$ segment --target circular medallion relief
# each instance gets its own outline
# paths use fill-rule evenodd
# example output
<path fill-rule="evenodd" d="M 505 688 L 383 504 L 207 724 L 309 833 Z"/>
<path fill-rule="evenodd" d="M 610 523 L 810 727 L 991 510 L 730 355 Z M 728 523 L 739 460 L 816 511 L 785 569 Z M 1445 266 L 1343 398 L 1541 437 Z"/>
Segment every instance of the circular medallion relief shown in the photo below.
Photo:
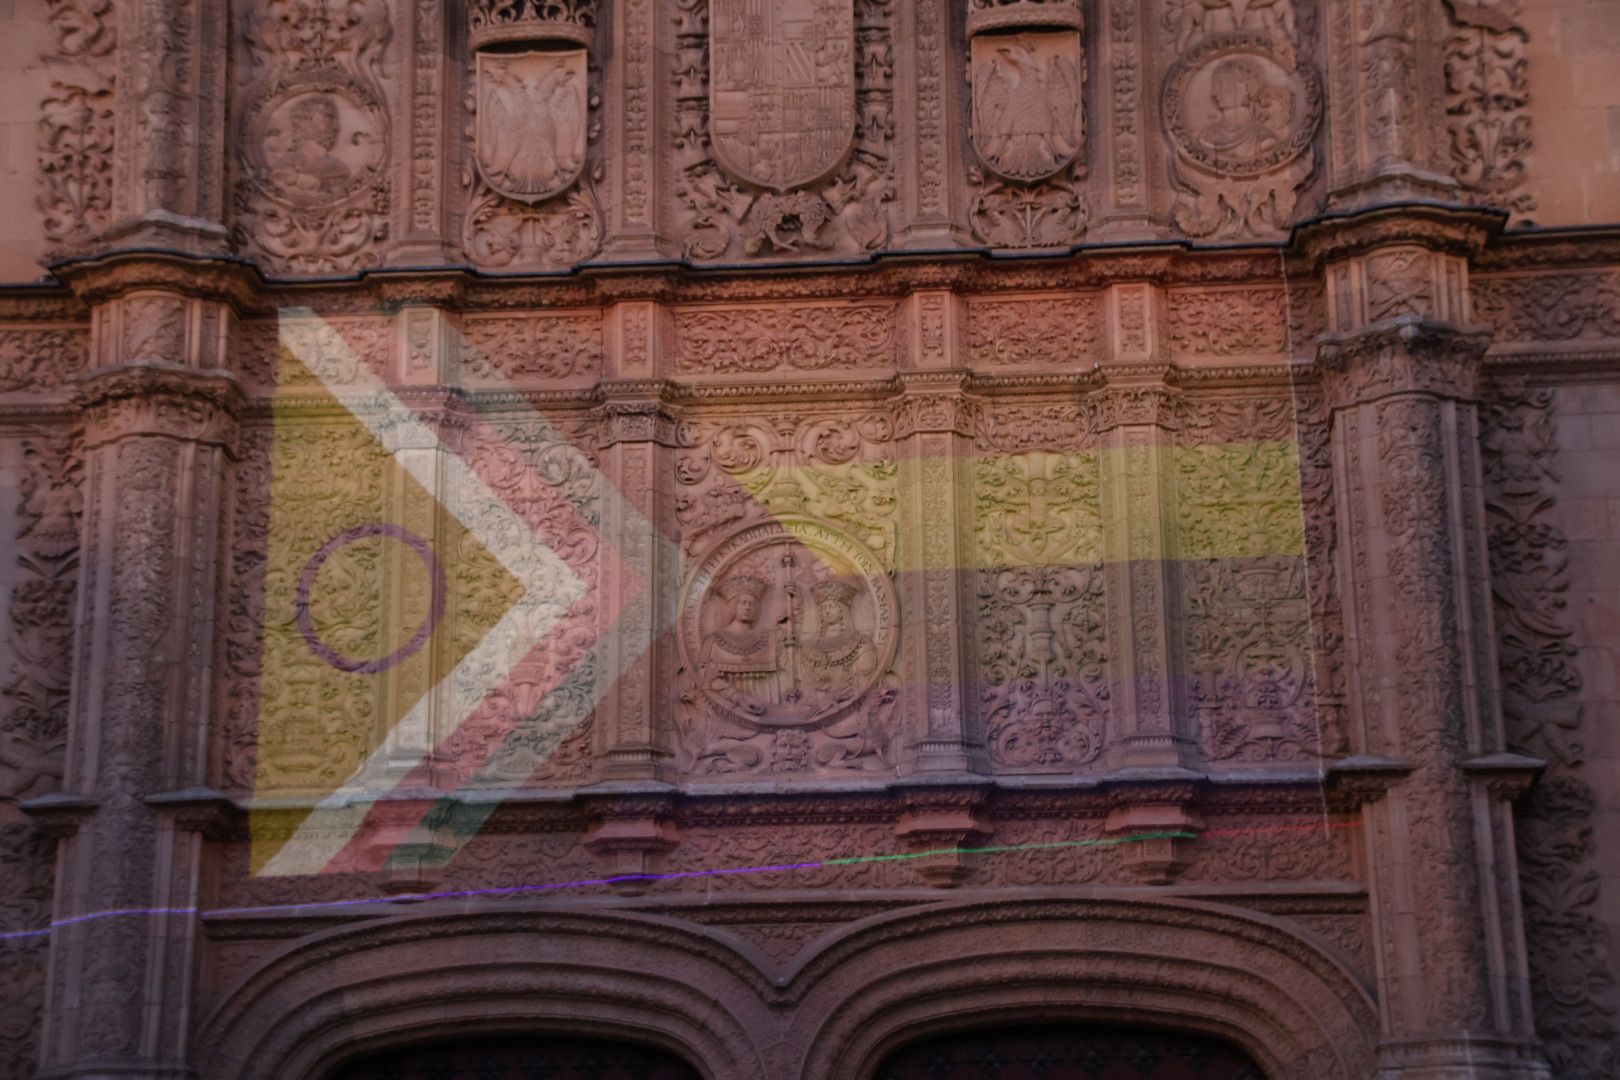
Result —
<path fill-rule="evenodd" d="M 775 521 L 746 528 L 718 544 L 694 569 L 683 594 L 679 642 L 683 664 L 712 708 L 743 724 L 769 728 L 825 726 L 848 714 L 892 665 L 898 643 L 893 586 L 869 549 L 843 531 L 810 517 L 784 516 Z"/>
<path fill-rule="evenodd" d="M 278 90 L 260 99 L 248 114 L 245 145 L 257 179 L 268 193 L 291 204 L 314 206 L 339 201 L 359 192 L 380 177 L 386 155 L 383 117 L 361 88 L 337 75 Z"/>
<path fill-rule="evenodd" d="M 1322 116 L 1321 87 L 1313 73 L 1284 61 L 1266 36 L 1245 33 L 1215 34 L 1175 62 L 1167 78 L 1162 105 L 1166 129 L 1181 155 L 1213 173 L 1225 176 L 1255 176 L 1277 169 L 1302 154 L 1311 143 Z"/>

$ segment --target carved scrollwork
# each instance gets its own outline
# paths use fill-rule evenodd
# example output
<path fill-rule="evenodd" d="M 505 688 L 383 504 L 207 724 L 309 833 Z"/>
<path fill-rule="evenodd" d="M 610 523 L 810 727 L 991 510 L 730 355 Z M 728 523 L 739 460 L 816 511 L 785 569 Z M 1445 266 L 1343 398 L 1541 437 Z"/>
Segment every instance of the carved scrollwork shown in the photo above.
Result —
<path fill-rule="evenodd" d="M 271 266 L 297 273 L 346 272 L 377 260 L 379 242 L 387 238 L 391 198 L 389 124 L 381 66 L 383 51 L 393 33 L 385 4 L 360 7 L 326 0 L 311 4 L 272 0 L 254 7 L 246 27 L 250 81 L 244 92 L 238 136 L 241 149 L 236 194 L 238 240 L 264 255 Z"/>
<path fill-rule="evenodd" d="M 1613 974 L 1611 944 L 1599 912 L 1599 884 L 1593 828 L 1598 798 L 1586 775 L 1585 717 L 1579 699 L 1583 687 L 1569 606 L 1568 539 L 1556 523 L 1556 496 L 1561 475 L 1557 460 L 1552 392 L 1515 384 L 1499 385 L 1483 414 L 1482 445 L 1504 715 L 1510 745 L 1547 762 L 1546 774 L 1515 806 L 1515 827 L 1536 1025 L 1555 1075 L 1587 1080 L 1613 1074 L 1620 1065 L 1620 991 Z"/>
<path fill-rule="evenodd" d="M 1516 0 L 1446 0 L 1450 26 L 1445 45 L 1446 108 L 1452 175 L 1481 201 L 1511 212 L 1516 223 L 1531 224 L 1529 216 L 1536 208 L 1535 196 L 1522 188 L 1526 179 L 1526 159 L 1532 144 L 1526 57 L 1523 52 L 1529 36 L 1519 22 Z"/>
<path fill-rule="evenodd" d="M 677 0 L 676 209 L 688 258 L 713 259 L 807 253 L 854 253 L 882 248 L 890 238 L 889 205 L 897 191 L 891 160 L 894 129 L 892 94 L 893 64 L 889 0 L 853 0 L 853 22 L 847 0 L 802 0 L 763 7 L 770 15 L 746 15 L 738 0 Z M 814 100 L 816 107 L 796 118 L 801 100 Z M 852 63 L 852 82 L 841 74 Z"/>
<path fill-rule="evenodd" d="M 46 239 L 66 253 L 83 245 L 110 223 L 113 194 L 113 161 L 115 125 L 113 64 L 117 38 L 111 0 L 50 0 L 49 18 L 55 35 L 54 50 L 45 58 L 50 75 L 50 89 L 42 104 L 38 160 L 39 192 L 37 202 Z"/>

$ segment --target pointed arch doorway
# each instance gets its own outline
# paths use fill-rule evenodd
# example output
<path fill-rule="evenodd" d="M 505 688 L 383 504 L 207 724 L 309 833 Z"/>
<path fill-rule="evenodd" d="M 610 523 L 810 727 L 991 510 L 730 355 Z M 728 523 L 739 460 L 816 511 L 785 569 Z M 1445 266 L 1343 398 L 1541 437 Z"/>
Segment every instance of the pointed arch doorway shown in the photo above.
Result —
<path fill-rule="evenodd" d="M 873 1080 L 1266 1080 L 1266 1076 L 1246 1054 L 1226 1042 L 1196 1034 L 1110 1025 L 1048 1024 L 983 1029 L 934 1035 L 906 1044 L 883 1061 Z"/>

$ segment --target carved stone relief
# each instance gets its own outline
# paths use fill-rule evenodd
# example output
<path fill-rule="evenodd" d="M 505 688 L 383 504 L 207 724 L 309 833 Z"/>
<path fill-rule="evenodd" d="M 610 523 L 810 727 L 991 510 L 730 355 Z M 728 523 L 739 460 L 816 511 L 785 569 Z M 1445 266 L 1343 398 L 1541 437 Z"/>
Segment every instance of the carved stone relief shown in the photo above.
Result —
<path fill-rule="evenodd" d="M 977 627 L 981 685 L 978 707 L 990 756 L 1000 770 L 1014 772 L 1068 771 L 1096 760 L 1105 747 L 1109 699 L 1098 459 L 1094 451 L 1040 449 L 1018 454 L 984 454 L 975 460 L 976 537 L 979 562 Z"/>
<path fill-rule="evenodd" d="M 596 145 L 600 136 L 601 75 L 595 51 L 597 0 L 474 0 L 470 9 L 471 39 L 475 49 L 469 98 L 471 157 L 464 170 L 463 184 L 469 192 L 463 243 L 473 264 L 504 269 L 569 267 L 595 254 L 603 240 L 603 215 L 596 191 L 604 171 Z"/>
<path fill-rule="evenodd" d="M 1057 358 L 1078 368 L 1091 367 L 1102 349 L 1104 312 L 1101 294 L 1070 293 L 1059 296 L 1010 299 L 973 298 L 968 304 L 968 358 L 971 365 L 989 367 L 1049 365 Z"/>
<path fill-rule="evenodd" d="M 1445 43 L 1445 89 L 1452 175 L 1481 201 L 1511 212 L 1516 224 L 1528 224 L 1537 202 L 1532 194 L 1522 189 L 1526 178 L 1526 158 L 1532 145 L 1526 56 L 1524 51 L 1528 36 L 1518 20 L 1518 0 L 1446 0 L 1450 28 Z"/>
<path fill-rule="evenodd" d="M 1162 121 L 1174 153 L 1171 171 L 1177 226 L 1190 236 L 1219 238 L 1270 237 L 1286 230 L 1293 223 L 1298 195 L 1315 170 L 1314 140 L 1324 112 L 1321 83 L 1295 43 L 1309 39 L 1300 28 L 1292 0 L 1261 4 L 1230 0 L 1180 0 L 1166 11 L 1164 23 L 1174 42 L 1177 58 L 1166 75 L 1161 103 Z"/>
<path fill-rule="evenodd" d="M 896 471 L 889 418 L 871 414 L 856 418 L 784 416 L 730 421 L 691 421 L 681 426 L 676 508 L 688 560 L 679 625 L 680 683 L 679 727 L 683 767 L 695 773 L 877 769 L 893 764 L 891 713 L 898 692 L 894 669 L 899 633 L 897 603 L 891 578 L 895 541 Z"/>
<path fill-rule="evenodd" d="M 701 259 L 779 256 L 796 253 L 853 253 L 885 247 L 890 236 L 889 205 L 897 192 L 890 159 L 893 134 L 891 0 L 795 0 L 777 5 L 743 0 L 678 0 L 676 7 L 677 66 L 675 211 L 686 256 Z"/>
<path fill-rule="evenodd" d="M 893 367 L 898 361 L 901 341 L 895 304 L 891 303 L 827 305 L 759 305 L 731 308 L 708 307 L 675 313 L 676 368 L 682 372 L 733 374 L 789 369 L 806 371 Z"/>
<path fill-rule="evenodd" d="M 1583 685 L 1569 604 L 1568 540 L 1556 523 L 1559 480 L 1552 392 L 1518 383 L 1498 384 L 1494 400 L 1483 412 L 1482 446 L 1504 716 L 1510 745 L 1548 762 L 1546 773 L 1515 807 L 1516 836 L 1537 1033 L 1543 1040 L 1555 1076 L 1594 1080 L 1620 1070 L 1620 990 L 1613 975 L 1611 945 L 1599 911 L 1599 876 L 1592 830 L 1599 797 L 1586 777 L 1586 715 L 1579 699 Z"/>
<path fill-rule="evenodd" d="M 53 793 L 61 786 L 67 738 L 74 609 L 78 577 L 82 468 L 79 446 L 68 433 L 30 432 L 20 442 L 23 469 L 14 550 L 16 578 L 8 602 L 7 643 L 12 660 L 0 693 L 0 882 L 0 932 L 35 931 L 51 919 L 55 842 L 16 808 L 19 801 Z M 0 942 L 0 1078 L 20 1080 L 34 1075 L 43 1019 L 48 938 L 22 939 Z"/>
<path fill-rule="evenodd" d="M 353 5 L 327 0 L 310 3 L 272 0 L 250 6 L 245 22 L 247 83 L 238 96 L 236 238 L 273 269 L 295 273 L 347 272 L 375 262 L 388 232 L 391 201 L 389 123 L 382 66 L 392 32 L 386 4 Z"/>
<path fill-rule="evenodd" d="M 1081 16 L 1077 5 L 1061 0 L 1043 3 L 1023 0 L 1012 4 L 976 3 L 970 6 L 968 25 L 969 141 L 978 163 L 968 175 L 972 196 L 967 217 L 976 239 L 995 247 L 1045 247 L 1072 244 L 1083 234 L 1089 215 L 1081 185 L 1086 176 L 1082 98 L 1085 75 Z"/>
<path fill-rule="evenodd" d="M 45 58 L 50 75 L 50 90 L 42 105 L 38 166 L 40 189 L 37 202 L 46 239 L 65 254 L 81 246 L 110 224 L 113 200 L 114 106 L 114 65 L 117 39 L 112 0 L 50 0 L 49 15 L 54 35 L 54 51 Z"/>
<path fill-rule="evenodd" d="M 1324 740 L 1315 699 L 1312 625 L 1301 529 L 1300 468 L 1291 402 L 1271 399 L 1193 402 L 1189 407 L 1176 454 L 1180 601 L 1188 669 L 1188 702 L 1206 758 L 1212 761 L 1286 761 L 1317 756 Z"/>

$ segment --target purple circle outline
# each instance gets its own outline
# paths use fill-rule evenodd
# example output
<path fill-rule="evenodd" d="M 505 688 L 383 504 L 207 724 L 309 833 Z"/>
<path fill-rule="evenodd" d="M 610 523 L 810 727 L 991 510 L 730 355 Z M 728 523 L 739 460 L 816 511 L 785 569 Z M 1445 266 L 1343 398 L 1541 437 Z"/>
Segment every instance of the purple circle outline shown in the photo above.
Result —
<path fill-rule="evenodd" d="M 402 526 L 381 522 L 373 522 L 352 527 L 341 532 L 324 543 L 309 560 L 300 575 L 296 597 L 296 622 L 307 644 L 313 653 L 331 666 L 347 673 L 376 674 L 404 661 L 422 648 L 443 616 L 447 587 L 443 571 L 426 540 Z M 392 537 L 404 543 L 422 560 L 434 582 L 428 617 L 407 642 L 393 653 L 375 660 L 359 661 L 347 658 L 321 640 L 315 630 L 310 610 L 310 593 L 316 577 L 327 559 L 340 548 L 359 540 L 378 536 Z"/>

